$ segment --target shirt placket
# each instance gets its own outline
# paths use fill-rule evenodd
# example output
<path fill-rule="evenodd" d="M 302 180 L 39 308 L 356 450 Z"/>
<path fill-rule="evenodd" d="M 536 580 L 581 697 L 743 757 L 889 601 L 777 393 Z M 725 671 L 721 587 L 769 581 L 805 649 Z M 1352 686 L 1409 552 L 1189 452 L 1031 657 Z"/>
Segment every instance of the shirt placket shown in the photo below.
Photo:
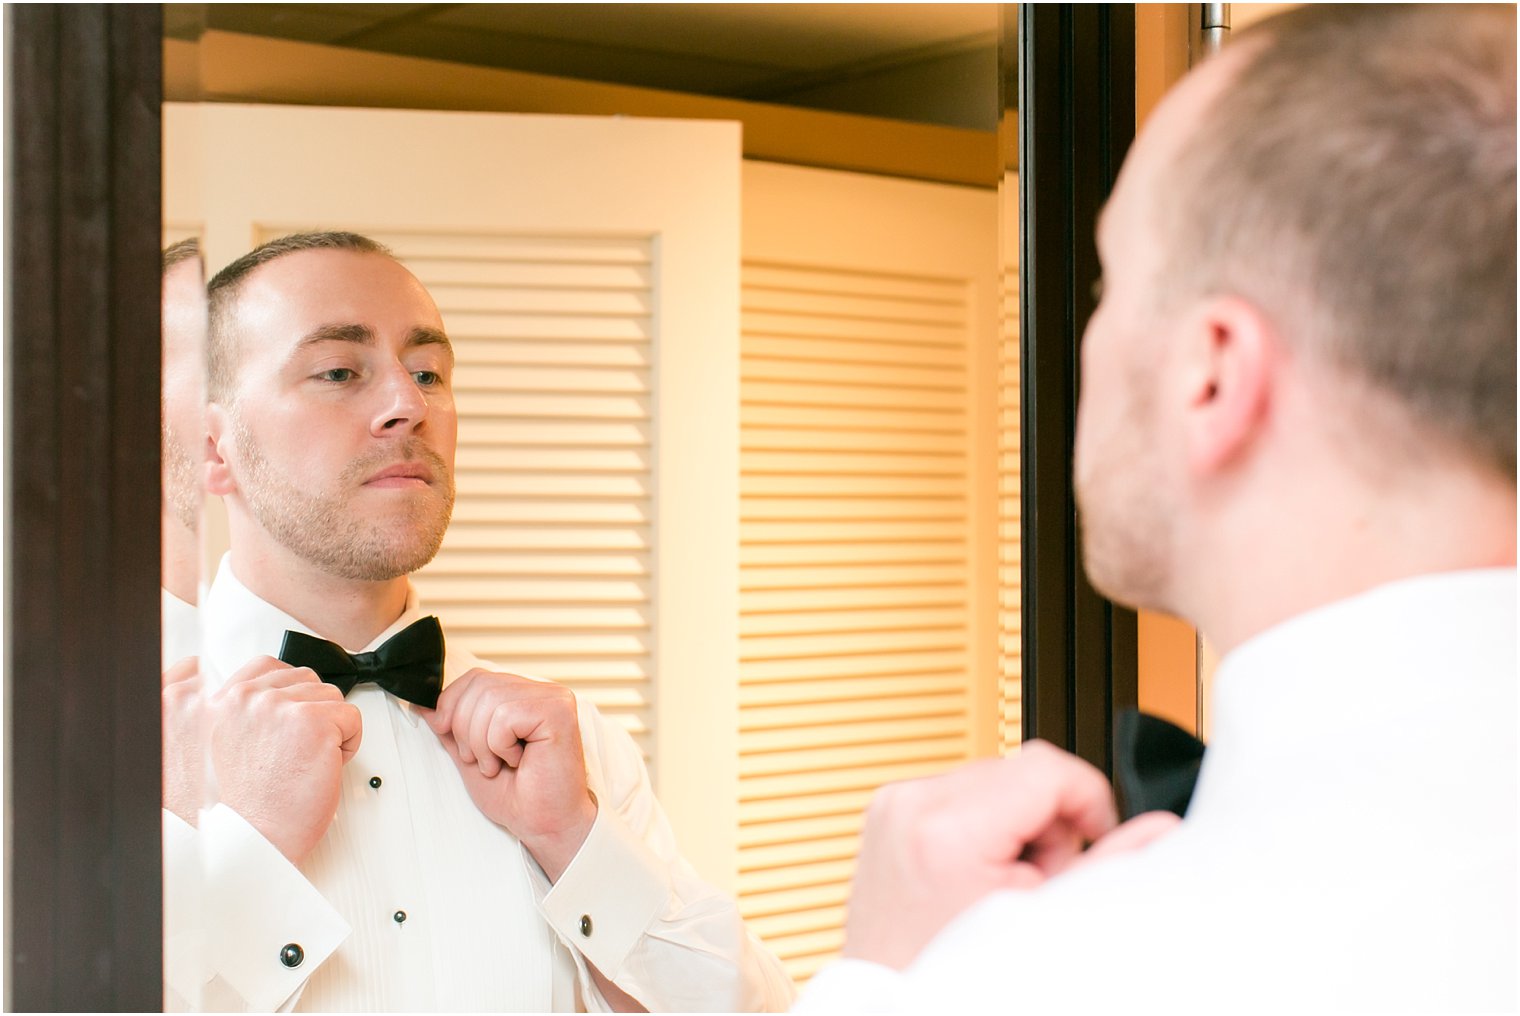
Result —
<path fill-rule="evenodd" d="M 360 708 L 364 723 L 360 751 L 345 769 L 346 795 L 362 815 L 366 832 L 361 849 L 376 851 L 376 891 L 367 904 L 372 913 L 349 915 L 369 926 L 382 955 L 393 961 L 392 972 L 385 979 L 396 995 L 385 1000 L 387 1008 L 418 1011 L 432 1008 L 436 999 L 430 926 L 432 918 L 415 831 L 411 791 L 397 740 L 410 732 L 404 709 L 376 686 L 368 685 L 354 689 L 349 700 Z"/>

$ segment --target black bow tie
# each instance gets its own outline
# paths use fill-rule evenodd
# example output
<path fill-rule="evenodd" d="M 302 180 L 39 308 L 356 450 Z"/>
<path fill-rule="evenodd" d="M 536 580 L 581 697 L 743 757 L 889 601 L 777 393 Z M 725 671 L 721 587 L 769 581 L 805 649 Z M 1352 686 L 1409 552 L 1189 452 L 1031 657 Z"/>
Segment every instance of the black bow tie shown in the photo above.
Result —
<path fill-rule="evenodd" d="M 444 657 L 444 641 L 440 623 L 436 617 L 430 615 L 415 622 L 393 636 L 373 651 L 351 655 L 335 643 L 295 631 L 286 631 L 279 654 L 279 660 L 298 667 L 310 667 L 324 682 L 334 685 L 346 696 L 358 683 L 372 682 L 399 698 L 430 709 L 435 708 L 442 684 L 442 665 Z"/>
<path fill-rule="evenodd" d="M 1176 725 L 1130 708 L 1122 711 L 1115 720 L 1114 780 L 1120 801 L 1121 818 L 1126 819 L 1147 811 L 1164 810 L 1182 816 L 1186 811 L 1197 781 L 1205 748 L 1204 742 Z"/>

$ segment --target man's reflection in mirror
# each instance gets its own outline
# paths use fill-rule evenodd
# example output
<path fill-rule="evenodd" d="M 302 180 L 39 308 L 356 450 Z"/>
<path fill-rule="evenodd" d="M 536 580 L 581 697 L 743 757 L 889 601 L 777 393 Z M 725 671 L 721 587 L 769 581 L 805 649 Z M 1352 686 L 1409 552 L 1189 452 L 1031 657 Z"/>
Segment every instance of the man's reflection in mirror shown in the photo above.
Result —
<path fill-rule="evenodd" d="M 162 737 L 165 949 L 166 963 L 184 964 L 202 940 L 203 916 L 194 826 L 205 795 L 198 662 L 199 631 L 196 611 L 201 501 L 201 463 L 204 453 L 204 345 L 206 314 L 203 264 L 198 242 L 190 238 L 168 247 L 163 254 L 161 317 L 162 326 L 161 451 L 161 583 Z M 166 984 L 166 1008 L 198 1008 L 198 992 L 193 986 L 177 992 Z"/>
<path fill-rule="evenodd" d="M 423 610 L 408 576 L 436 554 L 453 509 L 456 430 L 453 352 L 438 310 L 424 287 L 380 244 L 352 233 L 309 233 L 270 242 L 221 270 L 209 284 L 207 489 L 226 504 L 231 545 L 201 606 L 210 757 L 219 798 L 199 822 L 207 876 L 208 938 L 199 969 L 169 971 L 170 979 L 205 987 L 208 1008 L 348 1010 L 754 1010 L 787 1008 L 793 988 L 778 963 L 744 927 L 734 902 L 701 881 L 679 852 L 636 745 L 625 731 L 559 685 L 512 675 L 445 642 L 437 620 Z"/>
<path fill-rule="evenodd" d="M 203 417 L 205 304 L 203 264 L 197 239 L 186 239 L 167 248 L 163 254 L 162 299 L 162 420 L 161 577 L 163 592 L 162 657 L 166 665 L 196 654 L 195 604 L 198 580 L 198 525 L 201 508 L 201 463 L 204 435 Z"/>

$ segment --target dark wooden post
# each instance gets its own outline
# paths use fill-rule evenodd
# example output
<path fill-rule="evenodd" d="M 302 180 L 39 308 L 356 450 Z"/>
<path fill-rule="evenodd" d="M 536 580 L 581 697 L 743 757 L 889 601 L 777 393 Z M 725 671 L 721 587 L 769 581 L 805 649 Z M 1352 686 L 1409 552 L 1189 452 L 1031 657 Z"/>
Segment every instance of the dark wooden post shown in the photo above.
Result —
<path fill-rule="evenodd" d="M 5 662 L 9 823 L 7 1004 L 18 1010 L 148 1011 L 161 1009 L 159 622 L 159 349 L 161 8 L 144 5 L 16 5 L 6 9 L 8 184 L 6 367 L 7 658 Z"/>
<path fill-rule="evenodd" d="M 1135 132 L 1133 5 L 1021 4 L 1019 81 L 1021 269 L 1022 447 L 1024 738 L 1042 738 L 1075 752 L 1111 774 L 1112 716 L 1138 699 L 1135 614 L 1104 599 L 1092 589 L 1083 571 L 1071 469 L 1078 392 L 1080 388 L 1079 343 L 1094 308 L 1091 285 L 1100 276 L 1093 229 Z"/>

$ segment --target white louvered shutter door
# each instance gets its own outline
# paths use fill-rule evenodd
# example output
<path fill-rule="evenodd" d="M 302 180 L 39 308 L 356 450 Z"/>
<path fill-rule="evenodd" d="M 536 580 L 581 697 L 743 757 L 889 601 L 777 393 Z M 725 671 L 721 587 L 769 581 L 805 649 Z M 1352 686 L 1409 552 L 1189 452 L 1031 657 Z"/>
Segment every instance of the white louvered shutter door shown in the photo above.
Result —
<path fill-rule="evenodd" d="M 999 539 L 998 543 L 999 651 L 1000 701 L 1001 705 L 1000 750 L 1005 755 L 1022 741 L 1021 453 L 1020 342 L 1018 203 L 1018 176 L 1012 172 L 1005 175 L 1000 194 L 1001 298 L 998 409 L 998 457 Z"/>
<path fill-rule="evenodd" d="M 455 386 L 460 422 L 455 519 L 437 559 L 415 578 L 422 598 L 443 617 L 448 637 L 505 668 L 563 681 L 631 730 L 644 750 L 684 854 L 710 882 L 732 890 L 734 876 L 737 566 L 739 128 L 735 123 L 212 104 L 166 111 L 166 148 L 180 131 L 201 134 L 207 164 L 196 187 L 206 213 L 208 265 L 213 271 L 262 239 L 306 228 L 351 229 L 388 243 L 434 294 L 457 353 Z"/>
<path fill-rule="evenodd" d="M 979 688 L 996 682 L 995 632 L 979 621 L 978 606 L 996 591 L 977 588 L 977 555 L 996 553 L 978 524 L 976 476 L 989 472 L 995 436 L 975 370 L 995 341 L 995 195 L 991 192 L 746 162 L 742 358 L 739 888 L 744 915 L 800 982 L 837 954 L 864 805 L 881 783 L 941 771 L 996 743 L 997 719 L 978 710 Z"/>

